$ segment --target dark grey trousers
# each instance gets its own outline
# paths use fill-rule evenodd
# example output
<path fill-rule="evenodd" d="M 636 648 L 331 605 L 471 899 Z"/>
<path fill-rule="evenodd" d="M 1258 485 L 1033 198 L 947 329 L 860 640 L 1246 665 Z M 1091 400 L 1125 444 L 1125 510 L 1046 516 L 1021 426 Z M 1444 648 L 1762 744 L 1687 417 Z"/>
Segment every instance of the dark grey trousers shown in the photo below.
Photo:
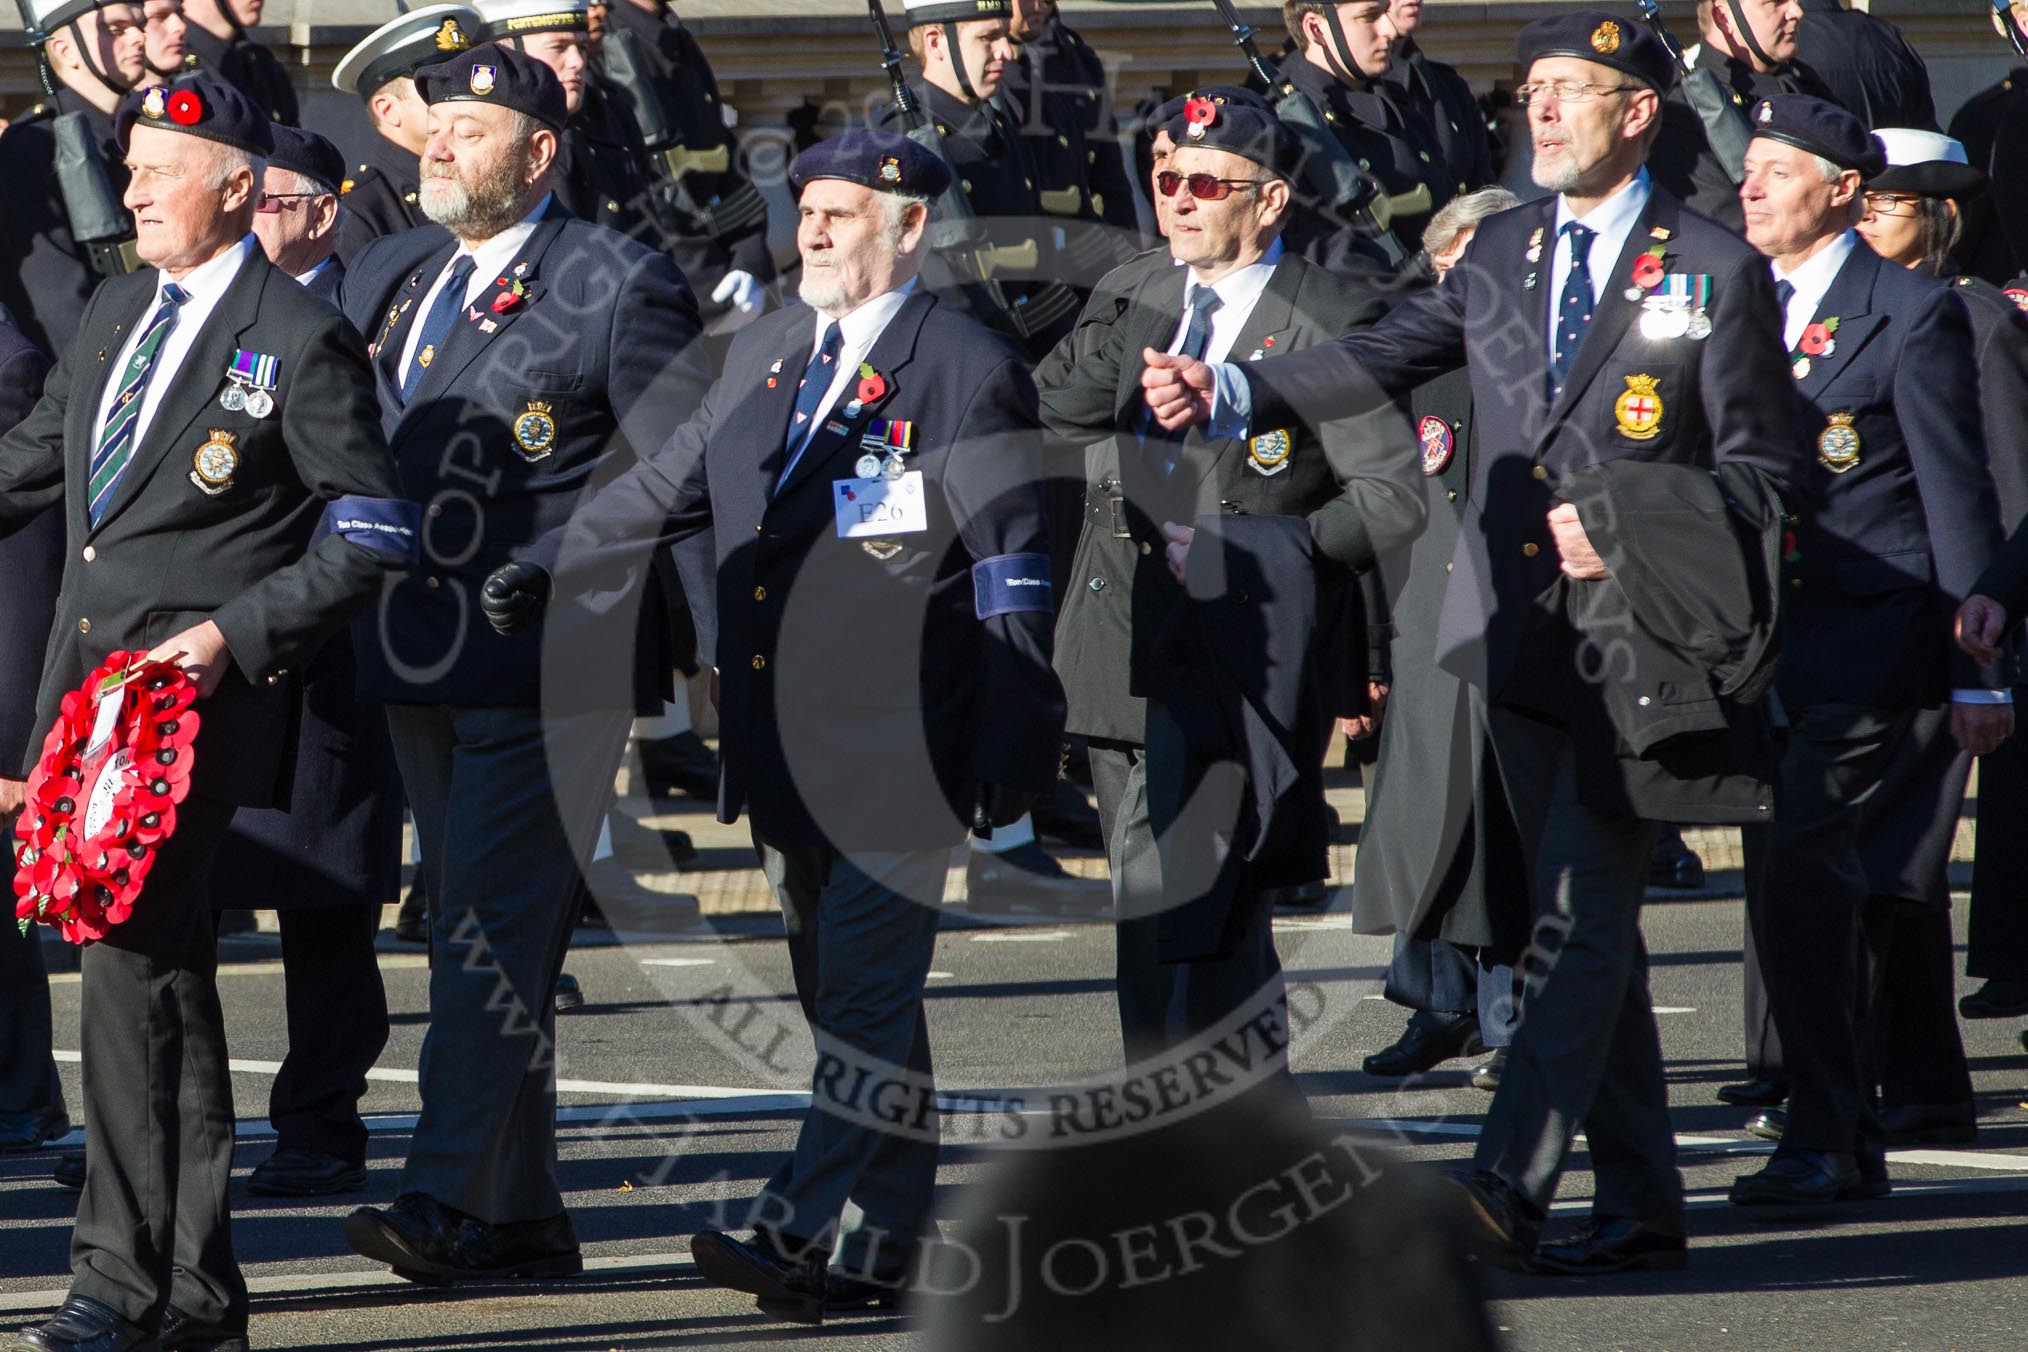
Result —
<path fill-rule="evenodd" d="M 1519 964 L 1526 990 L 1521 1019 L 1476 1151 L 1475 1166 L 1498 1175 L 1536 1207 L 1548 1208 L 1576 1131 L 1584 1130 L 1595 1176 L 1594 1215 L 1681 1224 L 1683 1195 L 1639 919 L 1656 823 L 1601 816 L 1579 801 L 1572 744 L 1563 731 L 1496 706 L 1491 721 L 1495 751 L 1529 865 L 1537 922 L 1535 947 Z"/>
<path fill-rule="evenodd" d="M 380 917 L 378 905 L 348 904 L 328 907 L 285 907 L 278 909 L 289 1047 L 269 1094 L 269 1118 L 276 1130 L 278 1149 L 314 1150 L 359 1164 L 364 1163 L 368 1134 L 357 1108 L 367 1079 L 390 1035 L 384 987 L 374 948 Z"/>
<path fill-rule="evenodd" d="M 583 897 L 581 862 L 588 861 L 607 808 L 632 716 L 620 711 L 547 718 L 538 709 L 389 705 L 388 723 L 420 843 L 421 867 L 431 910 L 430 1024 L 420 1057 L 421 1111 L 400 1185 L 493 1224 L 551 1218 L 564 1209 L 556 1178 L 554 988 Z"/>
<path fill-rule="evenodd" d="M 0 924 L 0 1113 L 29 1113 L 63 1105 L 62 1088 L 52 1056 L 52 1019 L 48 981 L 40 945 L 42 929 L 35 926 L 23 935 L 9 913 Z M 0 824 L 0 832 L 11 846 L 14 842 L 11 820 Z"/>
<path fill-rule="evenodd" d="M 930 1226 L 938 1148 L 932 1057 L 922 995 L 934 953 L 950 850 L 844 853 L 825 845 L 771 844 L 755 832 L 754 841 L 766 877 L 784 914 L 796 991 L 819 1053 L 811 1103 L 793 1151 L 764 1186 L 754 1209 L 754 1225 L 806 1242 L 833 1238 L 848 1200 L 863 1212 L 863 1221 L 846 1236 L 839 1261 L 854 1273 L 891 1272 L 904 1264 Z"/>

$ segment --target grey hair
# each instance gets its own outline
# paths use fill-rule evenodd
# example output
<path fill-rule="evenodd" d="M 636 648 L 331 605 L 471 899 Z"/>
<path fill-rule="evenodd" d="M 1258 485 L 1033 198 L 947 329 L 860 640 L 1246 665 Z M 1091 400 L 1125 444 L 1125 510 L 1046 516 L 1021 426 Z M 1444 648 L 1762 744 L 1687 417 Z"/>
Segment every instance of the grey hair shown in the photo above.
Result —
<path fill-rule="evenodd" d="M 209 142 L 210 158 L 207 168 L 207 186 L 214 190 L 223 188 L 229 179 L 241 168 L 250 170 L 257 195 L 265 170 L 265 159 L 241 148 L 218 142 Z"/>
<path fill-rule="evenodd" d="M 1822 155 L 1811 153 L 1810 158 L 1825 183 L 1836 182 L 1846 170 Z"/>
<path fill-rule="evenodd" d="M 312 193 L 320 195 L 329 195 L 333 190 L 297 171 L 279 168 L 275 170 L 280 176 L 281 190 L 293 193 Z"/>
<path fill-rule="evenodd" d="M 883 237 L 892 245 L 897 245 L 904 230 L 903 220 L 909 207 L 915 205 L 929 206 L 929 199 L 923 195 L 883 192 L 877 194 L 882 206 L 882 225 Z"/>
<path fill-rule="evenodd" d="M 1442 253 L 1453 245 L 1460 234 L 1477 228 L 1488 217 L 1521 205 L 1517 195 L 1504 187 L 1492 186 L 1453 198 L 1437 211 L 1426 226 L 1422 242 L 1426 251 L 1432 255 Z"/>

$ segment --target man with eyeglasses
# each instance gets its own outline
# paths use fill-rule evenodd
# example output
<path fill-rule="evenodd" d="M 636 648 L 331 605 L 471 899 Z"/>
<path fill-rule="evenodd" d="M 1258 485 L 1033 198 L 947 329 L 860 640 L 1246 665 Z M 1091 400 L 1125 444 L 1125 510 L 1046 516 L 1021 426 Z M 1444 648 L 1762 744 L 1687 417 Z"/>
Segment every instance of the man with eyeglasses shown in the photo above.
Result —
<path fill-rule="evenodd" d="M 1698 68 L 1715 73 L 1741 118 L 1761 99 L 1780 93 L 1804 93 L 1836 102 L 1824 79 L 1797 60 L 1798 36 L 1806 22 L 1802 0 L 1698 0 L 1697 13 L 1702 42 L 1690 51 Z M 1679 84 L 1671 88 L 1664 105 L 1662 132 L 1648 163 L 1656 182 L 1696 210 L 1738 231 L 1743 227 L 1736 172 L 1718 160 L 1705 127 Z"/>
<path fill-rule="evenodd" d="M 1363 691 L 1364 638 L 1316 618 L 1338 616 L 1352 572 L 1412 537 L 1423 518 L 1407 427 L 1392 408 L 1315 432 L 1296 420 L 1237 439 L 1151 427 L 1139 393 L 1148 351 L 1235 361 L 1307 347 L 1370 325 L 1386 308 L 1372 287 L 1334 276 L 1283 247 L 1301 143 L 1255 100 L 1207 91 L 1189 100 L 1167 128 L 1176 145 L 1155 185 L 1169 205 L 1170 254 L 1182 265 L 1145 272 L 1089 352 L 1043 372 L 1044 424 L 1074 445 L 1109 437 L 1114 454 L 1087 484 L 1087 511 L 1057 630 L 1057 663 L 1070 703 L 1069 731 L 1087 735 L 1118 910 L 1117 995 L 1128 1064 L 1156 1057 L 1202 1031 L 1276 1010 L 1283 983 L 1270 934 L 1270 890 L 1322 879 L 1328 870 L 1321 766 L 1332 715 L 1350 712 Z M 1288 754 L 1297 780 L 1280 795 L 1275 848 L 1216 876 L 1191 876 L 1170 851 L 1206 828 L 1179 825 L 1181 706 L 1194 679 L 1157 641 L 1228 604 L 1235 633 L 1269 622 L 1238 587 L 1185 597 L 1193 552 L 1209 568 L 1226 552 L 1225 523 L 1238 516 L 1294 522 L 1307 547 L 1306 574 L 1284 590 L 1313 596 L 1315 633 L 1297 634 L 1295 668 L 1308 703 Z"/>
<path fill-rule="evenodd" d="M 1397 207 L 1390 227 L 1405 249 L 1415 251 L 1430 214 L 1455 195 L 1458 186 L 1447 164 L 1444 144 L 1415 97 L 1387 78 L 1404 40 L 1386 0 L 1356 0 L 1352 3 L 1324 3 L 1319 0 L 1284 0 L 1283 17 L 1294 47 L 1278 69 L 1278 83 L 1306 94 L 1324 114 L 1343 149 L 1394 198 L 1414 198 L 1418 205 Z M 1350 229 L 1323 229 L 1320 221 L 1300 211 L 1288 242 L 1310 260 L 1337 271 L 1359 268 L 1368 255 Z M 1426 187 L 1430 201 L 1422 206 L 1418 189 Z"/>
<path fill-rule="evenodd" d="M 1628 610 L 1669 568 L 1647 548 L 1677 547 L 1697 526 L 1680 513 L 1680 495 L 1701 492 L 1723 543 L 1696 553 L 1702 575 L 1731 574 L 1729 597 L 1704 613 L 1743 647 L 1767 651 L 1768 582 L 1734 546 L 1726 509 L 1704 471 L 1714 471 L 1770 530 L 1770 493 L 1806 472 L 1790 405 L 1765 393 L 1784 362 L 1770 276 L 1755 251 L 1654 184 L 1643 166 L 1675 68 L 1662 42 L 1622 17 L 1595 9 L 1535 21 L 1518 38 L 1537 183 L 1553 195 L 1488 219 L 1444 284 L 1407 301 L 1370 329 L 1302 354 L 1235 366 L 1151 354 L 1143 385 L 1157 425 L 1249 432 L 1355 414 L 1461 364 L 1471 371 L 1480 443 L 1436 641 L 1439 664 L 1485 689 L 1495 753 L 1531 870 L 1546 975 L 1528 985 L 1522 1018 L 1465 1185 L 1488 1260 L 1577 1275 L 1683 1263 L 1685 1207 L 1638 917 L 1657 822 L 1754 822 L 1771 811 L 1770 745 L 1756 707 L 1722 694 L 1728 676 L 1656 630 L 1668 617 L 1651 601 L 1637 619 Z M 1574 1236 L 1536 1248 L 1536 1237 L 1580 1126 L 1597 1175 L 1591 1222 Z M 1673 527 L 1656 533 L 1618 495 L 1664 503 Z M 1730 677 L 1764 680 L 1759 665 Z"/>

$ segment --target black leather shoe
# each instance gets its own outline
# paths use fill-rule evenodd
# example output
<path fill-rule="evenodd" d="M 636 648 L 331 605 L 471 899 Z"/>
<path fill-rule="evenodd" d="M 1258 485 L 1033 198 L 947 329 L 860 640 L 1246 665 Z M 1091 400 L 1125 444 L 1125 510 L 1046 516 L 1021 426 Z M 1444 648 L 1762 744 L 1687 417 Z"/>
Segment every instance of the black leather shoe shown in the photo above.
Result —
<path fill-rule="evenodd" d="M 22 1329 L 16 1336 L 15 1349 L 36 1352 L 128 1352 L 130 1348 L 152 1349 L 154 1341 L 144 1329 L 128 1321 L 111 1307 L 87 1297 L 70 1296 L 52 1317 L 40 1324 Z"/>
<path fill-rule="evenodd" d="M 1884 1148 L 1878 1145 L 1862 1145 L 1855 1155 L 1859 1180 L 1842 1195 L 1842 1200 L 1871 1200 L 1887 1197 L 1892 1190 Z"/>
<path fill-rule="evenodd" d="M 1786 1148 L 1777 1150 L 1762 1170 L 1736 1178 L 1728 1195 L 1734 1205 L 1809 1205 L 1856 1199 L 1864 1185 L 1853 1154 Z"/>
<path fill-rule="evenodd" d="M 705 1231 L 692 1237 L 691 1254 L 701 1276 L 713 1284 L 753 1295 L 762 1311 L 793 1322 L 818 1326 L 823 1320 L 827 1298 L 827 1254 L 821 1246 L 784 1241 L 757 1230 L 751 1242 L 743 1242 L 721 1232 Z"/>
<path fill-rule="evenodd" d="M 321 1151 L 296 1148 L 278 1148 L 270 1157 L 254 1167 L 249 1180 L 250 1192 L 262 1196 L 306 1197 L 331 1195 L 359 1190 L 365 1186 L 368 1174 L 364 1166 Z"/>
<path fill-rule="evenodd" d="M 1037 843 L 1031 842 L 1002 853 L 971 849 L 967 865 L 967 909 L 971 915 L 1039 914 L 1079 918 L 1093 916 L 1105 910 L 1111 902 L 1111 885 L 1105 879 L 1086 879 L 1070 875 Z"/>
<path fill-rule="evenodd" d="M 1331 889 L 1323 879 L 1308 882 L 1263 890 L 1262 897 L 1275 911 L 1313 913 L 1326 909 L 1331 899 Z"/>
<path fill-rule="evenodd" d="M 343 1228 L 348 1241 L 361 1255 L 389 1265 L 400 1277 L 423 1284 L 442 1285 L 454 1282 L 578 1276 L 582 1271 L 582 1256 L 567 1213 L 539 1221 L 490 1224 L 461 1213 L 422 1193 L 404 1193 L 388 1208 L 361 1207 L 348 1217 Z"/>
<path fill-rule="evenodd" d="M 1066 779 L 1057 779 L 1049 791 L 1040 796 L 1031 809 L 1031 819 L 1037 835 L 1078 849 L 1101 850 L 1105 847 L 1099 814 L 1078 787 Z"/>
<path fill-rule="evenodd" d="M 401 902 L 393 929 L 396 938 L 407 943 L 427 944 L 429 939 L 427 908 L 427 893 L 419 873 Z"/>
<path fill-rule="evenodd" d="M 1743 1129 L 1750 1135 L 1760 1139 L 1777 1142 L 1781 1140 L 1786 1131 L 1787 1120 L 1785 1109 L 1777 1107 L 1767 1109 L 1752 1116 Z"/>
<path fill-rule="evenodd" d="M 1879 1113 L 1880 1126 L 1889 1147 L 1935 1144 L 1969 1144 L 1976 1141 L 1978 1133 L 1976 1113 L 1973 1103 L 1963 1102 L 1942 1104 L 1908 1104 L 1883 1107 Z"/>
<path fill-rule="evenodd" d="M 1508 1048 L 1502 1047 L 1494 1050 L 1490 1059 L 1473 1070 L 1471 1074 L 1471 1083 L 1474 1088 L 1490 1094 L 1498 1090 L 1507 1060 Z"/>
<path fill-rule="evenodd" d="M 157 1346 L 161 1352 L 249 1352 L 249 1342 L 244 1330 L 235 1330 L 225 1325 L 199 1323 L 172 1304 L 165 1309 L 157 1336 Z"/>
<path fill-rule="evenodd" d="M 50 1141 L 67 1135 L 72 1128 L 64 1106 L 61 1101 L 41 1109 L 19 1112 L 0 1113 L 0 1152 L 20 1152 L 40 1149 Z"/>
<path fill-rule="evenodd" d="M 830 1270 L 825 1275 L 824 1313 L 828 1316 L 889 1310 L 898 1307 L 905 1282 L 905 1276 L 865 1278 Z"/>
<path fill-rule="evenodd" d="M 1976 991 L 1961 998 L 1959 1005 L 1961 1015 L 1968 1019 L 1989 1019 L 2028 1016 L 2028 980 L 2011 978 L 1995 978 L 1988 980 Z"/>
<path fill-rule="evenodd" d="M 716 802 L 719 793 L 720 760 L 694 731 L 686 731 L 666 738 L 638 740 L 636 744 L 640 757 L 647 797 L 667 799 L 681 795 Z"/>
<path fill-rule="evenodd" d="M 1422 1073 L 1454 1057 L 1478 1054 L 1486 1050 L 1478 1035 L 1478 1019 L 1476 1013 L 1443 1013 L 1419 1011 L 1412 1015 L 1402 1036 L 1392 1045 L 1365 1058 L 1363 1068 L 1369 1075 L 1399 1077 Z"/>
<path fill-rule="evenodd" d="M 1661 833 L 1650 859 L 1647 882 L 1649 887 L 1679 890 L 1700 888 L 1704 883 L 1704 871 L 1701 859 L 1687 847 L 1678 829 L 1666 826 Z"/>
<path fill-rule="evenodd" d="M 87 1152 L 83 1148 L 75 1151 L 66 1151 L 60 1154 L 51 1174 L 52 1180 L 61 1186 L 74 1190 L 80 1190 L 84 1187 L 87 1163 Z"/>
<path fill-rule="evenodd" d="M 1542 1217 L 1503 1180 L 1487 1172 L 1475 1171 L 1468 1179 L 1454 1180 L 1463 1194 L 1468 1222 L 1468 1241 L 1475 1257 L 1511 1271 L 1525 1271 L 1535 1250 Z"/>
<path fill-rule="evenodd" d="M 586 1001 L 580 982 L 572 974 L 565 972 L 559 974 L 553 993 L 554 1006 L 556 1014 L 563 1014 L 582 1008 Z"/>
<path fill-rule="evenodd" d="M 1687 1244 L 1680 1221 L 1670 1224 L 1615 1218 L 1594 1218 L 1569 1237 L 1539 1245 L 1531 1264 L 1532 1271 L 1562 1275 L 1597 1275 L 1644 1269 L 1678 1269 L 1687 1263 Z"/>
<path fill-rule="evenodd" d="M 1790 1088 L 1785 1080 L 1756 1079 L 1747 1081 L 1723 1085 L 1717 1089 L 1716 1096 L 1720 1101 L 1737 1106 L 1763 1108 L 1777 1107 L 1786 1102 Z"/>

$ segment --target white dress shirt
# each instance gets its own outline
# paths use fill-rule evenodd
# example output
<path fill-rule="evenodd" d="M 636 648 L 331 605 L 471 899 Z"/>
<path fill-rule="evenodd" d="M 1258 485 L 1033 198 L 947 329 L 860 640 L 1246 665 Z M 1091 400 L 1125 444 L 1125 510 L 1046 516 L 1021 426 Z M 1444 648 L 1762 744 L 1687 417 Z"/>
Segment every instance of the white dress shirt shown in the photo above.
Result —
<path fill-rule="evenodd" d="M 1564 225 L 1575 222 L 1597 233 L 1586 256 L 1595 310 L 1602 303 L 1623 255 L 1629 237 L 1652 195 L 1652 180 L 1644 167 L 1633 179 L 1580 218 L 1574 214 L 1567 197 L 1559 194 L 1553 227 L 1545 244 L 1554 244 L 1548 294 L 1550 299 L 1544 334 L 1545 351 L 1553 351 L 1560 298 L 1572 267 L 1571 240 L 1562 233 Z"/>
<path fill-rule="evenodd" d="M 1284 254 L 1283 244 L 1278 238 L 1257 262 L 1236 270 L 1208 288 L 1219 296 L 1221 304 L 1211 315 L 1209 338 L 1203 360 L 1215 365 L 1227 359 Z M 1165 350 L 1172 355 L 1180 352 L 1188 330 L 1191 308 L 1197 293 L 1205 286 L 1192 275 L 1186 282 L 1183 312 L 1173 339 Z"/>
<path fill-rule="evenodd" d="M 469 251 L 476 266 L 467 281 L 463 304 L 469 308 L 487 291 L 498 286 L 498 280 L 524 246 L 549 206 L 554 194 L 546 194 L 522 220 Z M 420 340 L 424 320 L 447 281 L 458 258 L 467 252 L 462 247 L 449 258 L 419 302 L 415 319 L 410 326 L 396 371 L 406 373 L 414 359 Z"/>
<path fill-rule="evenodd" d="M 251 232 L 176 282 L 187 294 L 153 362 L 133 431 L 132 445 L 138 449 L 166 392 L 176 383 L 179 370 L 226 289 L 259 246 Z M 93 451 L 111 413 L 132 356 L 156 308 L 161 302 L 161 288 L 173 279 L 157 269 L 153 299 L 134 324 L 131 333 L 119 352 L 117 363 L 110 367 L 93 427 Z M 194 372 L 196 379 L 222 379 L 227 372 L 220 370 L 209 377 Z"/>
<path fill-rule="evenodd" d="M 916 278 L 911 278 L 901 286 L 870 299 L 837 320 L 841 331 L 842 346 L 829 389 L 818 407 L 820 414 L 810 419 L 795 440 L 778 482 L 788 479 L 817 428 L 846 397 L 847 391 L 855 389 L 860 376 L 858 367 L 866 360 L 874 345 L 916 287 Z M 818 311 L 815 316 L 813 355 L 834 319 Z"/>
<path fill-rule="evenodd" d="M 295 279 L 299 285 L 307 286 L 319 275 L 335 263 L 335 254 L 324 259 L 305 272 L 295 275 Z"/>
<path fill-rule="evenodd" d="M 1853 252 L 1857 239 L 1855 230 L 1847 229 L 1824 248 L 1803 263 L 1791 274 L 1786 274 L 1771 262 L 1770 269 L 1777 282 L 1788 281 L 1795 289 L 1786 308 L 1784 319 L 1784 343 L 1787 350 L 1793 354 L 1835 279 Z"/>

